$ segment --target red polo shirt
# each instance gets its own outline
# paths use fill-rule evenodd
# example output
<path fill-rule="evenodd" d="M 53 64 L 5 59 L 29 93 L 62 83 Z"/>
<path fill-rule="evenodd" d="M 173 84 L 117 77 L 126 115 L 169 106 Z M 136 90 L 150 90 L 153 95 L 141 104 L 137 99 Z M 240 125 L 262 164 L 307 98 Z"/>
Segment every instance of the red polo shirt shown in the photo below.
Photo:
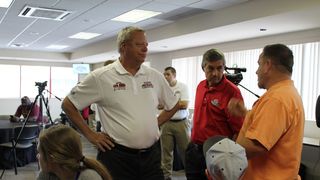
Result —
<path fill-rule="evenodd" d="M 195 107 L 194 111 L 192 133 L 191 138 L 193 143 L 199 144 L 203 144 L 206 139 L 212 136 L 217 135 L 223 135 L 227 136 L 231 138 L 234 134 L 238 134 L 241 128 L 244 119 L 242 118 L 232 116 L 228 113 L 227 106 L 230 99 L 234 97 L 235 98 L 243 99 L 240 91 L 237 86 L 228 80 L 224 76 L 221 82 L 217 86 L 213 87 L 208 87 L 206 79 L 200 82 L 197 88 L 195 102 Z"/>

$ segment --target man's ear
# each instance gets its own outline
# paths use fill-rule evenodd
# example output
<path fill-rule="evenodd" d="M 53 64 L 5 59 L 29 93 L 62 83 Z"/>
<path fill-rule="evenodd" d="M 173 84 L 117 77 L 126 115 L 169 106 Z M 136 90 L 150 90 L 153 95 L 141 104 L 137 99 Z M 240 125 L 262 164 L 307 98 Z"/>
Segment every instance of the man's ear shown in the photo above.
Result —
<path fill-rule="evenodd" d="M 124 42 L 120 45 L 120 52 L 123 52 L 125 47 L 126 46 Z"/>
<path fill-rule="evenodd" d="M 272 60 L 269 58 L 267 58 L 266 61 L 267 65 L 272 65 Z"/>
<path fill-rule="evenodd" d="M 265 59 L 264 61 L 263 70 L 265 73 L 270 71 L 271 70 L 273 65 L 271 59 Z"/>

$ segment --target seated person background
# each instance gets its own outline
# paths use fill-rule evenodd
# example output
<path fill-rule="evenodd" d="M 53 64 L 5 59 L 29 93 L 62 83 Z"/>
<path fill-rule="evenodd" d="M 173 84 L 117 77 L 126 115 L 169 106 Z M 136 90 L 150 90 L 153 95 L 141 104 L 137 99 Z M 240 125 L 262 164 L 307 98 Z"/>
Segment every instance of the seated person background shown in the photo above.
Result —
<path fill-rule="evenodd" d="M 21 98 L 21 105 L 19 105 L 14 116 L 10 116 L 10 121 L 15 122 L 19 121 L 21 116 L 25 119 L 26 119 L 30 110 L 31 110 L 29 120 L 31 121 L 42 122 L 42 119 L 40 115 L 39 117 L 39 107 L 36 103 L 34 106 L 32 110 L 31 109 L 33 104 L 30 100 L 29 97 L 25 96 Z"/>
<path fill-rule="evenodd" d="M 39 180 L 56 179 L 61 179 L 94 180 L 110 180 L 112 179 L 107 169 L 99 162 L 97 160 L 85 157 L 82 152 L 82 145 L 80 139 L 80 135 L 73 129 L 67 126 L 63 125 L 56 125 L 44 130 L 40 134 L 38 148 L 38 152 L 39 152 L 37 156 L 39 160 L 41 171 L 37 179 Z"/>
<path fill-rule="evenodd" d="M 240 179 L 248 165 L 245 149 L 234 141 L 224 136 L 214 136 L 207 139 L 203 146 L 203 152 L 205 157 L 207 169 L 206 170 L 206 174 L 209 180 L 236 180 Z"/>

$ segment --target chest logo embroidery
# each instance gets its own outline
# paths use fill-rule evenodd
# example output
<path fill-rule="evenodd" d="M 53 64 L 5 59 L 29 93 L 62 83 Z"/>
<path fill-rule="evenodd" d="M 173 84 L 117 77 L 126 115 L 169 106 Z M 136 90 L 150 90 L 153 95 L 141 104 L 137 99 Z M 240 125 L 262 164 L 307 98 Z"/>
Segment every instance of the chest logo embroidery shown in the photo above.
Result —
<path fill-rule="evenodd" d="M 219 107 L 219 103 L 218 99 L 215 99 L 211 101 L 211 104 L 215 106 Z"/>
<path fill-rule="evenodd" d="M 126 90 L 126 84 L 125 84 L 121 82 L 118 82 L 113 85 L 114 91 L 119 90 Z"/>
<path fill-rule="evenodd" d="M 151 88 L 153 88 L 153 84 L 149 81 L 145 82 L 143 82 L 142 87 L 142 89 Z"/>

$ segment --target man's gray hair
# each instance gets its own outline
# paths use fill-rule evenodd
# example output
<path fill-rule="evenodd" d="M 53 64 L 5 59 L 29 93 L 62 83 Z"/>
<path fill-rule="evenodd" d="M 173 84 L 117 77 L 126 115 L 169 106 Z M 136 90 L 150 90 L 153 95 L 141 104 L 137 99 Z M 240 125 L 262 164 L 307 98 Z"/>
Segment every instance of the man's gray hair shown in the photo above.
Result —
<path fill-rule="evenodd" d="M 125 42 L 129 40 L 131 40 L 132 33 L 135 32 L 146 32 L 142 29 L 137 27 L 129 26 L 130 27 L 126 27 L 121 30 L 118 34 L 117 41 L 118 52 L 120 53 L 121 45 Z"/>
<path fill-rule="evenodd" d="M 225 58 L 223 53 L 217 49 L 210 49 L 206 51 L 203 56 L 202 63 L 203 64 L 201 64 L 203 71 L 205 67 L 208 62 L 215 62 L 213 61 L 223 60 L 223 64 L 225 65 Z"/>

